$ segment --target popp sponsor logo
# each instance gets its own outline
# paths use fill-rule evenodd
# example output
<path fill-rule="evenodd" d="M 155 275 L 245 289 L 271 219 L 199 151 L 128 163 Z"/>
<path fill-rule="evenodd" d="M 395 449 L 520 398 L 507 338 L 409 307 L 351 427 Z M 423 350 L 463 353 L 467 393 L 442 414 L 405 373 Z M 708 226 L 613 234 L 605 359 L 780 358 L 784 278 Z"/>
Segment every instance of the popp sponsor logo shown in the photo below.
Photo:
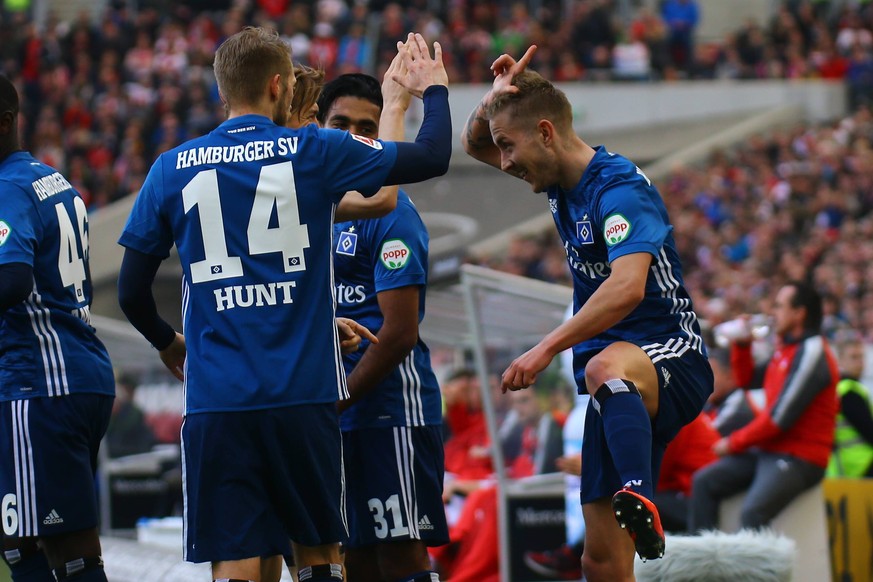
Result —
<path fill-rule="evenodd" d="M 4 221 L 0 220 L 0 247 L 5 243 L 12 231 L 11 227 Z"/>
<path fill-rule="evenodd" d="M 405 266 L 411 254 L 409 247 L 401 239 L 394 239 L 384 243 L 380 251 L 380 259 L 384 266 L 391 270 L 399 269 Z"/>
<path fill-rule="evenodd" d="M 612 246 L 626 239 L 630 232 L 631 228 L 630 222 L 623 216 L 619 214 L 615 214 L 608 217 L 604 224 L 604 238 L 607 245 Z"/>

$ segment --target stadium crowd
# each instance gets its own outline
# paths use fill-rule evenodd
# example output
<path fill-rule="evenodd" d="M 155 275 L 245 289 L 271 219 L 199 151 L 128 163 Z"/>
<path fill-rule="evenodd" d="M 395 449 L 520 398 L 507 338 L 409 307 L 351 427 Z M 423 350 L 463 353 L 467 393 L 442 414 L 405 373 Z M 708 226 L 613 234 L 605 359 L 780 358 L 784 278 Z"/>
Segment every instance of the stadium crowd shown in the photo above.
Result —
<path fill-rule="evenodd" d="M 614 0 L 544 1 L 533 15 L 525 2 L 371 2 L 259 0 L 234 2 L 228 8 L 201 10 L 197 2 L 142 2 L 134 12 L 125 2 L 110 3 L 95 22 L 85 12 L 69 23 L 49 14 L 43 23 L 32 20 L 27 11 L 0 11 L 0 36 L 6 40 L 0 47 L 0 70 L 13 79 L 24 97 L 24 142 L 36 155 L 64 171 L 94 209 L 137 190 L 154 156 L 215 126 L 224 117 L 210 66 L 219 42 L 247 24 L 267 24 L 281 31 L 299 62 L 324 68 L 328 79 L 345 72 L 360 71 L 382 75 L 396 41 L 409 30 L 421 30 L 429 40 L 440 40 L 451 82 L 486 82 L 491 61 L 502 52 L 515 54 L 531 43 L 540 46 L 531 65 L 546 77 L 565 82 L 621 79 L 732 78 L 846 78 L 855 104 L 873 84 L 873 9 L 847 7 L 838 11 L 816 11 L 809 2 L 786 2 L 770 23 L 751 22 L 720 42 L 695 43 L 679 32 L 674 4 L 696 7 L 694 0 L 670 0 L 659 14 L 640 4 L 632 18 L 621 19 Z M 694 11 L 683 24 L 693 29 L 699 15 Z"/>

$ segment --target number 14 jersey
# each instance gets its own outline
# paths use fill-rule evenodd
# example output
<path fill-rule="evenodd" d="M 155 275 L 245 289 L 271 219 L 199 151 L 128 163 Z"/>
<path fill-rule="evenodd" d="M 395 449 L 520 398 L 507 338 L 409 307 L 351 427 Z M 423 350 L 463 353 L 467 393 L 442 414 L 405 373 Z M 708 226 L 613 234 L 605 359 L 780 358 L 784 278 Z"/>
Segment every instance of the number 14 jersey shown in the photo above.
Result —
<path fill-rule="evenodd" d="M 85 203 L 69 182 L 52 167 L 42 164 L 25 151 L 11 154 L 0 163 L 0 264 L 23 263 L 33 267 L 34 288 L 28 299 L 0 314 L 0 400 L 5 401 L 47 396 L 52 397 L 78 393 L 114 394 L 114 380 L 108 354 L 89 323 L 92 288 L 88 263 L 88 223 Z"/>
<path fill-rule="evenodd" d="M 151 168 L 120 239 L 120 244 L 144 253 L 166 257 L 175 241 L 183 269 L 183 322 L 188 354 L 186 365 L 186 409 L 187 413 L 260 409 L 298 404 L 332 402 L 347 396 L 334 315 L 333 278 L 331 246 L 333 216 L 336 203 L 350 189 L 372 194 L 381 187 L 396 159 L 396 147 L 335 130 L 322 130 L 310 125 L 297 131 L 281 127 L 261 115 L 245 115 L 226 121 L 208 135 L 190 141 L 161 155 Z"/>

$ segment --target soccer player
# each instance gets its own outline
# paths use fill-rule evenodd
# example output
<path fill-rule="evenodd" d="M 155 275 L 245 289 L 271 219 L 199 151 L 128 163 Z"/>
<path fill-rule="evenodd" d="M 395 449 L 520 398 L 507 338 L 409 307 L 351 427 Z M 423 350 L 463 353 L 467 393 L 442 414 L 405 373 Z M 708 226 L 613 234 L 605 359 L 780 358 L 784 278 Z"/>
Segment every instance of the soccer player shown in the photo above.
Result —
<path fill-rule="evenodd" d="M 87 209 L 80 195 L 57 170 L 43 164 L 21 149 L 18 133 L 19 98 L 11 80 L 0 75 L 0 313 L 0 494 L 4 556 L 15 582 L 44 582 L 69 579 L 79 582 L 105 581 L 98 531 L 98 508 L 94 480 L 98 448 L 108 424 L 114 397 L 114 378 L 108 354 L 89 323 L 92 291 L 88 261 L 89 239 Z"/>
<path fill-rule="evenodd" d="M 300 64 L 294 64 L 295 87 L 292 98 L 287 126 L 293 128 L 300 128 L 306 125 L 317 123 L 318 106 L 317 101 L 324 83 L 325 71 Z"/>
<path fill-rule="evenodd" d="M 351 580 L 431 582 L 439 579 L 431 569 L 426 546 L 447 544 L 448 534 L 442 499 L 442 486 L 444 469 L 439 386 L 431 367 L 429 349 L 419 336 L 419 323 L 424 316 L 428 261 L 428 232 L 409 196 L 399 191 L 396 209 L 382 218 L 338 222 L 334 228 L 334 260 L 336 276 L 337 313 L 355 320 L 377 333 L 379 344 L 363 344 L 362 349 L 344 357 L 350 399 L 340 402 L 344 465 L 348 484 L 347 505 L 350 533 L 344 560 Z M 382 88 L 374 77 L 362 74 L 345 74 L 326 84 L 318 101 L 319 120 L 323 127 L 341 129 L 377 140 L 383 107 L 395 107 L 401 119 L 409 103 L 408 91 L 397 91 L 388 74 Z M 392 98 L 399 93 L 403 100 Z"/>
<path fill-rule="evenodd" d="M 289 551 L 287 539 L 291 537 L 300 582 L 342 580 L 338 542 L 346 538 L 340 435 L 335 402 L 347 396 L 334 313 L 331 249 L 333 209 L 344 192 L 354 189 L 372 194 L 385 183 L 420 181 L 445 173 L 450 155 L 451 130 L 444 68 L 438 43 L 433 58 L 420 34 L 400 46 L 407 69 L 397 80 L 424 100 L 425 116 L 415 143 L 384 142 L 309 125 L 296 131 L 286 127 L 295 80 L 290 51 L 274 31 L 248 27 L 227 39 L 217 50 L 214 65 L 219 91 L 228 108 L 228 119 L 211 133 L 164 153 L 154 163 L 119 240 L 126 248 L 119 278 L 119 301 L 130 322 L 155 346 L 166 366 L 185 382 L 186 415 L 182 433 L 186 500 L 185 560 L 211 563 L 214 579 L 262 581 L 262 568 Z M 184 337 L 158 316 L 151 290 L 154 275 L 175 242 L 182 266 Z"/>
<path fill-rule="evenodd" d="M 574 282 L 574 314 L 528 351 L 514 360 L 502 375 L 503 391 L 528 388 L 558 353 L 572 346 L 577 385 L 591 394 L 583 438 L 581 498 L 587 530 L 582 570 L 590 582 L 633 580 L 633 550 L 646 560 L 663 555 L 664 539 L 656 507 L 650 502 L 664 448 L 682 426 L 695 418 L 712 390 L 712 376 L 696 316 L 685 288 L 668 217 L 660 195 L 642 171 L 625 158 L 601 147 L 591 148 L 573 131 L 571 106 L 563 93 L 535 72 L 525 70 L 537 47 L 532 46 L 518 62 L 504 54 L 491 65 L 495 77 L 492 87 L 469 118 L 461 138 L 465 149 L 472 157 L 528 182 L 535 192 L 546 192 L 551 212 L 564 244 Z"/>

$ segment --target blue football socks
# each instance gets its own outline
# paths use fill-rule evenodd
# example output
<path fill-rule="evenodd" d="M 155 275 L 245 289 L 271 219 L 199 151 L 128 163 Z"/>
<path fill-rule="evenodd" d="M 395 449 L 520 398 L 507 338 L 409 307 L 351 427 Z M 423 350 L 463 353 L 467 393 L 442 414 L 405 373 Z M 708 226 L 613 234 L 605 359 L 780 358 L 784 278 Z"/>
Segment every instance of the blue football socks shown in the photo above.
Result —
<path fill-rule="evenodd" d="M 605 382 L 595 393 L 595 406 L 602 418 L 607 445 L 616 468 L 624 485 L 631 488 L 648 499 L 653 498 L 654 490 L 651 463 L 652 430 L 651 420 L 635 385 L 627 380 L 616 379 Z"/>

